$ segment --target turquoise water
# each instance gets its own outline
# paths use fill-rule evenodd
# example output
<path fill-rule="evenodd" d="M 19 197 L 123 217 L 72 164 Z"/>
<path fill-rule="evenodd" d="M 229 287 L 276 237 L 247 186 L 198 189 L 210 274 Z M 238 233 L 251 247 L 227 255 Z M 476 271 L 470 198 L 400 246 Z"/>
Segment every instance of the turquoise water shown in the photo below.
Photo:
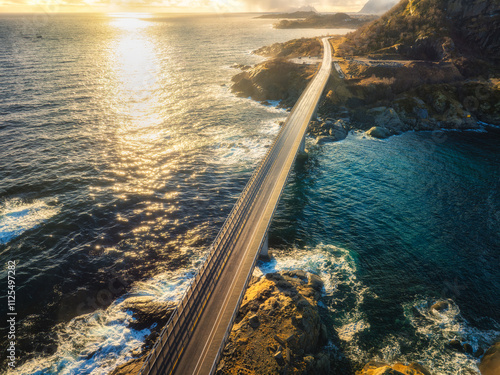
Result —
<path fill-rule="evenodd" d="M 305 262 L 305 267 L 321 272 L 328 281 L 326 304 L 332 313 L 334 324 L 346 351 L 352 358 L 377 359 L 389 361 L 420 361 L 437 373 L 456 374 L 477 370 L 472 356 L 457 353 L 447 347 L 448 340 L 456 338 L 470 343 L 475 348 L 486 347 L 499 336 L 500 290 L 499 263 L 500 225 L 500 130 L 491 127 L 479 132 L 440 132 L 408 133 L 382 141 L 364 137 L 362 133 L 350 135 L 345 141 L 319 147 L 311 145 L 308 160 L 296 166 L 294 178 L 287 188 L 283 202 L 271 228 L 270 245 L 280 249 L 276 268 L 296 267 Z M 448 301 L 452 307 L 444 314 L 433 313 L 429 306 L 440 300 Z M 280 257 L 287 259 L 280 264 Z"/>
<path fill-rule="evenodd" d="M 122 304 L 128 296 L 151 296 L 159 301 L 178 300 L 250 175 L 277 132 L 286 112 L 233 96 L 229 89 L 234 63 L 253 64 L 262 59 L 249 53 L 260 46 L 299 37 L 325 34 L 324 30 L 273 30 L 267 20 L 254 20 L 250 15 L 140 18 L 121 16 L 48 16 L 1 16 L 0 21 L 0 142 L 0 255 L 2 264 L 17 259 L 18 346 L 23 362 L 17 373 L 105 374 L 130 357 L 130 351 L 140 347 L 149 330 L 137 332 L 126 325 L 132 318 Z M 331 320 L 332 344 L 357 364 L 373 358 L 422 361 L 437 374 L 457 374 L 465 368 L 476 369 L 473 357 L 451 351 L 445 346 L 449 338 L 460 337 L 476 346 L 488 346 L 500 332 L 499 279 L 499 130 L 488 126 L 483 132 L 409 133 L 380 142 L 354 133 L 344 141 L 318 147 L 309 142 L 309 158 L 298 161 L 271 228 L 270 242 L 277 259 L 260 265 L 260 269 L 303 268 L 320 272 L 326 281 L 324 311 Z M 452 307 L 444 316 L 432 316 L 426 304 L 440 299 L 449 300 Z"/>

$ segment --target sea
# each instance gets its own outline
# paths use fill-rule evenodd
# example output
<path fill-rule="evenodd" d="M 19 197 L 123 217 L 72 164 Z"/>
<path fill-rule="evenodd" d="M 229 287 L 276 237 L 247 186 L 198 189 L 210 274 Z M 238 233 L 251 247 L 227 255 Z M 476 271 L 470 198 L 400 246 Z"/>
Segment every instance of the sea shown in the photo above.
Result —
<path fill-rule="evenodd" d="M 210 245 L 252 173 L 273 140 L 288 112 L 283 109 L 236 97 L 230 90 L 232 76 L 239 72 L 233 64 L 256 64 L 264 59 L 251 53 L 259 47 L 296 38 L 345 33 L 350 30 L 272 29 L 272 20 L 256 19 L 254 14 L 167 15 L 163 14 L 30 14 L 0 15 L 0 251 L 2 372 L 17 374 L 107 374 L 133 357 L 151 331 L 130 329 L 133 314 L 124 307 L 125 298 L 144 295 L 160 302 L 177 302 L 206 255 Z M 326 283 L 320 309 L 327 318 L 331 340 L 326 350 L 331 350 L 359 366 L 370 360 L 422 363 L 436 375 L 478 374 L 476 357 L 449 347 L 452 338 L 469 343 L 475 350 L 486 349 L 500 337 L 500 128 L 484 124 L 476 131 L 410 132 L 381 141 L 354 131 L 342 142 L 319 145 L 307 138 L 308 157 L 297 160 L 271 226 L 269 242 L 275 259 L 257 264 L 256 274 L 293 269 L 319 273 Z M 7 371 L 7 270 L 15 260 L 15 318 L 16 369 Z M 449 308 L 439 313 L 429 307 L 437 301 L 447 301 Z"/>

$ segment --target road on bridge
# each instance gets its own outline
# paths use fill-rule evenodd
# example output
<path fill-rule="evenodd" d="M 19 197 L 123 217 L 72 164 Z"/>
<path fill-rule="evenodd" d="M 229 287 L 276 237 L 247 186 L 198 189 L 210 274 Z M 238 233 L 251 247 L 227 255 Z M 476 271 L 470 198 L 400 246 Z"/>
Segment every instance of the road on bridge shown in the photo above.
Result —
<path fill-rule="evenodd" d="M 199 294 L 195 291 L 189 291 L 184 299 L 189 297 L 196 302 L 181 302 L 176 317 L 175 328 L 165 329 L 157 345 L 141 370 L 141 374 L 198 375 L 207 375 L 215 372 L 218 359 L 258 257 L 260 249 L 265 240 L 271 220 L 302 142 L 305 138 L 308 124 L 314 114 L 331 72 L 332 60 L 331 46 L 327 38 L 323 38 L 324 55 L 321 67 L 297 102 L 264 159 L 252 177 L 235 207 L 240 216 L 232 221 L 233 211 L 224 225 L 231 229 L 221 230 L 228 239 L 221 250 L 215 249 L 223 246 L 214 241 L 214 252 L 219 251 L 223 253 L 218 261 L 220 265 L 206 277 L 208 267 L 202 267 L 197 285 L 192 288 L 203 290 Z M 205 286 L 209 277 L 214 287 L 209 288 Z M 185 335 L 180 339 L 165 336 Z"/>

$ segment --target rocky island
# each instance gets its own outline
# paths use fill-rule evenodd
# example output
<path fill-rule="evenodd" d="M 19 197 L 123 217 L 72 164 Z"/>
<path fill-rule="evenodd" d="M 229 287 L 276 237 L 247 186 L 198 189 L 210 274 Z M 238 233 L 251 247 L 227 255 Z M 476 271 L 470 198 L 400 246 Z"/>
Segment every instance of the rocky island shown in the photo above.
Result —
<path fill-rule="evenodd" d="M 284 19 L 275 24 L 274 27 L 278 29 L 307 28 L 344 28 L 353 29 L 372 21 L 377 18 L 376 16 L 364 15 L 349 15 L 344 13 L 328 14 L 320 14 L 314 13 L 302 19 L 293 19 L 295 20 Z"/>
<path fill-rule="evenodd" d="M 496 1 L 473 1 L 465 3 L 457 0 L 429 0 L 413 1 L 403 0 L 397 6 L 377 20 L 345 36 L 332 38 L 338 73 L 332 75 L 318 113 L 320 121 L 311 123 L 310 134 L 320 138 L 320 142 L 343 139 L 349 130 L 362 130 L 375 137 L 384 138 L 410 130 L 469 129 L 479 128 L 482 123 L 500 125 L 500 10 Z M 321 46 L 316 39 L 301 39 L 260 49 L 254 53 L 270 56 L 270 60 L 260 64 L 233 78 L 233 91 L 239 95 L 260 100 L 280 100 L 282 106 L 291 107 L 317 68 L 313 65 L 292 64 L 290 58 L 298 56 L 321 56 Z"/>

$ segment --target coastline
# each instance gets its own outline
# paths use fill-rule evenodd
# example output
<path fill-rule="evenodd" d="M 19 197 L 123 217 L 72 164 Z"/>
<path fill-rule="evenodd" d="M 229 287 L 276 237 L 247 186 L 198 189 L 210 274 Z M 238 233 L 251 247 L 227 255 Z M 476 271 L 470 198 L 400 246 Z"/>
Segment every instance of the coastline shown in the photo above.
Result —
<path fill-rule="evenodd" d="M 381 139 L 411 131 L 478 130 L 485 124 L 496 126 L 500 125 L 500 79 L 462 79 L 460 73 L 448 63 L 440 64 L 406 60 L 390 62 L 379 60 L 371 65 L 360 57 L 355 60 L 337 56 L 335 61 L 337 72 L 333 72 L 318 110 L 318 119 L 310 124 L 309 135 L 316 137 L 317 144 L 344 139 L 350 131 L 364 131 L 368 135 Z M 307 83 L 316 65 L 307 63 L 307 58 L 314 63 L 321 53 L 312 39 L 295 40 L 258 49 L 253 53 L 268 57 L 265 61 L 248 68 L 233 77 L 232 91 L 238 96 L 249 97 L 260 102 L 279 101 L 278 107 L 290 109 L 298 98 L 297 94 Z M 301 72 L 285 83 L 277 73 Z M 332 43 L 335 51 L 341 39 L 335 37 Z"/>
<path fill-rule="evenodd" d="M 268 274 L 259 279 L 255 278 L 247 290 L 248 295 L 264 294 L 263 301 L 255 302 L 249 308 L 249 303 L 263 298 L 246 297 L 240 309 L 239 317 L 233 328 L 217 371 L 221 375 L 236 374 L 235 370 L 255 371 L 260 374 L 258 365 L 273 363 L 271 374 L 282 372 L 308 374 L 328 374 L 335 363 L 331 352 L 325 349 L 325 337 L 321 338 L 323 327 L 315 331 L 321 332 L 312 341 L 325 350 L 310 350 L 315 354 L 296 356 L 287 347 L 288 341 L 271 335 L 277 328 L 267 328 L 256 312 L 266 308 L 269 295 L 279 298 L 274 292 L 262 293 L 262 281 L 271 280 L 279 284 L 281 279 L 289 284 L 295 278 L 299 285 L 305 281 L 302 270 L 277 274 Z M 458 115 L 452 122 L 441 122 L 438 117 L 407 116 L 410 124 L 420 124 L 416 127 L 406 129 L 400 114 L 390 107 L 376 107 L 366 110 L 361 120 L 353 115 L 353 109 L 346 106 L 337 106 L 331 103 L 338 99 L 338 92 L 348 88 L 340 83 L 343 79 L 339 76 L 333 78 L 319 111 L 320 121 L 312 121 L 309 135 L 315 137 L 317 144 L 338 141 L 346 138 L 351 131 L 364 132 L 370 136 L 381 139 L 414 131 L 430 132 L 451 131 L 479 131 L 488 126 L 499 127 L 474 118 L 469 111 Z M 269 59 L 254 66 L 235 65 L 241 72 L 233 77 L 233 89 L 237 95 L 250 98 L 264 105 L 272 105 L 282 108 L 291 108 L 310 78 L 316 67 L 314 64 L 297 64 L 297 60 L 306 57 L 314 57 L 307 49 L 300 51 L 293 49 L 281 56 L 275 57 L 283 51 L 277 46 L 270 46 L 259 49 L 269 54 Z M 371 361 L 362 366 L 358 365 L 355 370 L 349 369 L 350 373 L 359 375 L 386 374 L 431 375 L 429 371 L 417 363 L 402 364 Z M 149 349 L 145 345 L 141 352 L 135 353 L 136 358 L 114 370 L 110 375 L 124 375 L 135 371 L 140 367 Z M 470 351 L 469 343 L 451 340 L 449 346 L 461 353 Z M 435 314 L 448 309 L 441 300 L 427 306 L 429 312 Z M 275 341 L 275 345 L 262 345 L 263 336 L 256 339 L 252 335 L 262 329 L 268 333 L 264 340 Z M 295 328 L 293 317 L 286 311 L 272 313 L 281 320 L 289 318 Z M 290 286 L 283 287 L 283 282 L 278 293 L 285 298 L 295 294 L 289 291 Z M 479 359 L 484 358 L 486 348 L 470 353 Z M 344 370 L 352 365 L 341 361 L 340 365 Z M 487 353 L 496 357 L 495 345 Z M 311 304 L 317 306 L 320 300 L 316 290 L 315 302 Z M 298 336 L 296 331 L 283 336 L 291 337 Z M 250 346 L 252 357 L 244 354 Z M 369 127 L 370 123 L 386 125 L 382 126 Z M 275 80 L 276 72 L 285 74 Z M 261 358 L 262 362 L 256 363 L 255 358 Z M 360 99 L 360 97 L 351 96 L 349 98 Z M 352 107 L 358 110 L 361 105 Z M 291 76 L 293 80 L 286 80 Z"/>

